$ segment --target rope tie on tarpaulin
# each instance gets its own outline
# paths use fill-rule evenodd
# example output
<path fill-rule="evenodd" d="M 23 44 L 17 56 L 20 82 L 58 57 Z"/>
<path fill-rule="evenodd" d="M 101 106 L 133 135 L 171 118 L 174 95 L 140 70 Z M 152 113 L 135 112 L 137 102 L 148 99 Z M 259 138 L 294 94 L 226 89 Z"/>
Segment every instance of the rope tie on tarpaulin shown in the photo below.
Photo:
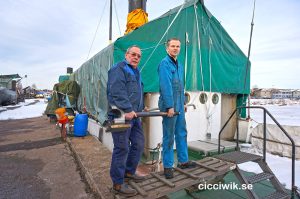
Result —
<path fill-rule="evenodd" d="M 188 59 L 188 49 L 189 39 L 189 35 L 187 31 L 187 26 L 188 22 L 187 17 L 187 11 L 185 11 L 185 32 L 186 30 L 185 35 L 185 54 L 184 63 L 185 61 L 184 66 L 184 89 L 186 89 L 186 81 L 187 73 L 188 61 L 187 57 Z"/>
<path fill-rule="evenodd" d="M 146 48 L 140 48 L 140 49 L 142 52 L 146 50 L 152 49 L 156 47 L 156 45 L 151 46 Z M 115 46 L 115 49 L 123 51 L 124 51 L 128 50 L 124 48 L 120 48 L 117 46 Z M 163 45 L 165 45 L 166 42 L 161 42 L 161 44 L 160 42 L 158 46 Z"/>
<path fill-rule="evenodd" d="M 146 65 L 150 59 L 151 58 L 158 47 L 158 46 L 163 45 L 167 42 L 162 42 L 163 39 L 168 32 L 170 28 L 173 24 L 173 23 L 176 19 L 181 11 L 185 4 L 183 4 L 179 10 L 178 10 L 176 15 L 170 24 L 168 21 L 168 26 L 162 37 L 160 38 L 159 42 L 155 45 L 145 48 L 140 48 L 142 52 L 143 51 L 151 49 L 155 48 L 154 49 L 148 57 L 145 63 L 141 68 L 140 72 L 142 72 L 143 69 Z M 116 49 L 124 50 L 126 49 L 117 48 L 119 47 L 115 46 Z"/>
<path fill-rule="evenodd" d="M 198 41 L 197 39 L 198 43 L 198 51 L 201 57 L 201 49 L 199 48 L 200 44 L 199 29 L 198 23 L 198 19 L 196 15 L 195 16 L 196 20 L 197 34 L 198 38 L 197 36 Z M 186 51 L 185 64 L 186 64 L 185 67 L 185 74 L 187 74 L 187 53 Z M 186 43 L 189 43 L 188 34 L 188 32 L 186 32 Z M 201 68 L 200 66 L 201 72 L 201 78 L 203 81 L 202 68 L 202 67 L 200 63 Z M 191 101 L 193 105 L 194 104 L 195 104 L 196 97 Z M 201 63 L 201 58 L 198 60 L 200 60 L 199 62 Z M 196 4 L 194 4 L 194 7 L 195 9 Z M 187 23 L 187 18 L 186 20 L 186 25 Z M 196 11 L 194 8 L 195 13 L 196 13 Z M 186 46 L 186 50 L 187 52 L 187 48 Z M 203 86 L 203 82 L 202 80 L 202 84 Z M 187 44 L 186 45 L 187 47 Z M 185 78 L 186 80 L 186 77 Z"/>
<path fill-rule="evenodd" d="M 147 59 L 145 63 L 141 68 L 140 72 L 142 72 L 142 71 L 150 59 L 153 55 L 157 48 L 160 44 L 163 39 L 168 32 L 170 28 L 173 24 L 175 20 L 176 20 L 179 15 L 185 4 L 186 3 L 184 3 L 177 12 L 174 18 L 167 28 L 166 30 L 159 41 L 158 42 L 154 49 L 151 53 L 149 57 Z"/>
<path fill-rule="evenodd" d="M 214 114 L 216 106 L 215 105 L 212 109 L 211 106 L 211 102 L 209 101 L 208 100 L 206 104 L 205 102 L 206 111 L 207 127 L 206 131 L 207 135 L 207 137 L 211 137 L 212 125 L 211 126 L 212 120 L 212 115 Z M 209 60 L 208 58 L 209 64 L 209 72 L 210 72 L 209 76 L 210 84 L 209 88 L 210 88 L 209 92 L 209 96 L 208 99 L 211 99 L 212 95 L 212 75 L 211 58 L 211 51 L 212 41 L 210 35 L 209 37 Z"/>
<path fill-rule="evenodd" d="M 187 31 L 185 34 L 185 57 L 184 72 L 184 87 L 186 90 L 186 85 L 187 69 L 187 65 L 188 65 L 187 61 L 188 53 L 187 46 L 189 42 L 189 36 Z"/>
<path fill-rule="evenodd" d="M 147 59 L 144 65 L 141 67 L 140 72 L 142 72 L 144 68 L 150 59 L 151 58 L 158 47 L 159 46 L 165 43 L 166 42 L 161 43 L 161 42 L 165 36 L 168 32 L 170 28 L 173 24 L 175 20 L 176 20 L 179 15 L 185 4 L 186 3 L 184 3 L 177 12 L 174 18 L 168 26 L 164 33 L 160 39 L 155 46 L 155 47 L 148 58 Z M 149 49 L 153 47 L 148 47 L 150 48 L 146 48 Z M 146 49 L 142 49 L 140 50 L 144 50 Z M 159 142 L 158 145 L 160 144 Z"/>
<path fill-rule="evenodd" d="M 199 56 L 200 70 L 201 74 L 202 88 L 203 93 L 204 91 L 204 84 L 203 73 L 202 62 L 201 47 L 201 40 L 200 36 L 199 23 L 197 13 L 197 6 L 195 2 L 194 6 L 194 10 L 196 23 L 197 34 L 197 38 L 198 48 Z"/>
<path fill-rule="evenodd" d="M 206 130 L 207 137 L 211 137 L 211 132 L 212 124 L 211 126 L 212 120 L 212 116 L 215 112 L 216 106 L 215 106 L 212 108 L 211 108 L 209 99 L 211 98 L 212 90 L 212 73 L 211 54 L 211 48 L 213 43 L 211 38 L 209 35 L 209 59 L 208 57 L 209 65 L 209 96 L 207 97 L 207 101 L 205 102 L 206 114 L 207 123 Z M 197 38 L 199 57 L 200 68 L 201 74 L 202 88 L 202 92 L 205 92 L 204 87 L 205 89 L 204 82 L 203 67 L 201 51 L 201 39 L 199 27 L 199 23 L 197 11 L 197 6 L 195 2 L 194 7 L 195 19 L 197 31 Z M 206 28 L 207 30 L 210 25 L 210 19 L 209 21 Z M 208 31 L 208 34 L 210 34 L 210 31 Z M 202 24 L 203 22 L 203 17 L 202 19 Z M 203 28 L 203 23 L 202 26 Z"/>

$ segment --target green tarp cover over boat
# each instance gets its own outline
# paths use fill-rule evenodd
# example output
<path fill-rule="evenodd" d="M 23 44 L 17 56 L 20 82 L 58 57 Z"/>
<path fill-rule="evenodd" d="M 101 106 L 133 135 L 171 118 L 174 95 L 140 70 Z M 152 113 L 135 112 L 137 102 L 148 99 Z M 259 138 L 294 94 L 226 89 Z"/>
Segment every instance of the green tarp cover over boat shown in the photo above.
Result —
<path fill-rule="evenodd" d="M 45 114 L 50 115 L 55 115 L 55 110 L 58 108 L 60 108 L 59 104 L 60 98 L 59 100 L 59 95 L 64 95 L 64 98 L 68 98 L 69 102 L 72 107 L 75 107 L 76 103 L 76 101 L 78 98 L 80 92 L 80 88 L 76 81 L 68 80 L 63 81 L 63 82 L 55 84 L 53 88 L 52 99 L 49 101 L 45 111 Z"/>
<path fill-rule="evenodd" d="M 144 25 L 127 35 L 120 38 L 97 54 L 86 62 L 73 74 L 72 78 L 76 80 L 81 87 L 81 92 L 78 104 L 83 104 L 84 98 L 86 102 L 87 111 L 98 118 L 101 123 L 105 120 L 107 108 L 106 95 L 106 90 L 107 72 L 112 65 L 117 62 L 124 59 L 124 55 L 128 47 L 132 45 L 137 45 L 141 47 L 142 51 L 142 58 L 139 67 L 142 73 L 145 92 L 158 92 L 158 82 L 157 67 L 162 58 L 166 56 L 165 43 L 168 38 L 176 37 L 181 40 L 181 52 L 179 58 L 180 62 L 185 66 L 185 87 L 186 91 L 206 91 L 236 94 L 248 94 L 250 91 L 250 63 L 248 63 L 248 70 L 246 73 L 247 63 L 247 58 L 244 54 L 231 38 L 215 17 L 197 0 L 191 0 L 184 3 L 184 5 L 174 8 L 160 17 Z"/>

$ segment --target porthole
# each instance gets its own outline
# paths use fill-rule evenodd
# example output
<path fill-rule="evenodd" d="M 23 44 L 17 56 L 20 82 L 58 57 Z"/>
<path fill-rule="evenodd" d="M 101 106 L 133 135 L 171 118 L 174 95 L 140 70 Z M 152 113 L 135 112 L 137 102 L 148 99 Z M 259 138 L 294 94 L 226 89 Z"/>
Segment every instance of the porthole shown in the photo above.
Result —
<path fill-rule="evenodd" d="M 199 97 L 199 100 L 201 104 L 205 104 L 207 101 L 207 94 L 205 93 L 201 93 Z"/>
<path fill-rule="evenodd" d="M 190 94 L 186 92 L 184 95 L 185 99 L 184 98 L 185 104 L 188 104 L 190 101 Z"/>
<path fill-rule="evenodd" d="M 216 94 L 213 94 L 212 98 L 212 102 L 213 104 L 217 104 L 219 102 L 219 98 L 218 94 L 214 93 Z"/>

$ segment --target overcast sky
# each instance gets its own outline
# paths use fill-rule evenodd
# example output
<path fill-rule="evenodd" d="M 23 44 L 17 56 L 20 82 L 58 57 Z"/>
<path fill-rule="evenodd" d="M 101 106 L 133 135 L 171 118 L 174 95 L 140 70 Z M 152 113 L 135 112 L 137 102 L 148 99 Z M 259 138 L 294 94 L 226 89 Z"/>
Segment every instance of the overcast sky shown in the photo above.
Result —
<path fill-rule="evenodd" d="M 66 67 L 73 67 L 75 71 L 82 63 L 86 61 L 97 26 L 103 12 L 105 9 L 94 44 L 91 50 L 90 57 L 108 45 L 108 3 L 105 8 L 106 0 L 0 0 L 0 75 L 18 73 L 22 76 L 29 76 L 23 80 L 23 86 L 35 84 L 41 89 L 47 88 L 52 89 L 53 85 L 58 82 L 59 75 L 66 74 Z M 250 59 L 252 63 L 251 76 L 251 86 L 256 85 L 260 87 L 295 88 L 300 88 L 300 0 L 256 0 L 256 6 L 252 46 Z M 253 4 L 253 0 L 205 0 L 205 5 L 218 20 L 241 49 L 247 54 L 249 42 Z M 147 0 L 147 10 L 150 20 L 156 18 L 170 9 L 183 3 L 185 0 Z M 122 35 L 125 29 L 128 6 L 128 0 L 114 0 L 115 2 Z M 113 40 L 117 39 L 120 35 L 116 16 L 114 20 Z"/>

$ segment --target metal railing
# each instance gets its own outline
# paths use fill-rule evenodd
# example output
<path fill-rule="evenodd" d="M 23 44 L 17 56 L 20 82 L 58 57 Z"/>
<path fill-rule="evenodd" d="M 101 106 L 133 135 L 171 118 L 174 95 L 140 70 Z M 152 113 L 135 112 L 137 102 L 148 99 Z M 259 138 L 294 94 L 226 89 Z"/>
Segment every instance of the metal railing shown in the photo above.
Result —
<path fill-rule="evenodd" d="M 238 123 L 240 109 L 262 109 L 263 111 L 263 161 L 267 162 L 266 161 L 266 117 L 267 113 L 268 115 L 275 123 L 288 138 L 290 141 L 292 145 L 292 189 L 291 187 L 292 193 L 292 198 L 297 195 L 297 188 L 295 185 L 295 152 L 296 148 L 294 140 L 292 138 L 286 131 L 278 122 L 266 108 L 258 106 L 240 106 L 242 107 L 237 107 L 234 111 L 230 116 L 221 129 L 218 136 L 218 154 L 220 154 L 221 135 L 223 131 L 229 122 L 236 113 L 237 115 L 236 119 L 237 121 L 237 126 L 236 124 L 237 129 L 236 138 L 236 150 L 240 149 L 239 148 L 239 121 Z"/>

